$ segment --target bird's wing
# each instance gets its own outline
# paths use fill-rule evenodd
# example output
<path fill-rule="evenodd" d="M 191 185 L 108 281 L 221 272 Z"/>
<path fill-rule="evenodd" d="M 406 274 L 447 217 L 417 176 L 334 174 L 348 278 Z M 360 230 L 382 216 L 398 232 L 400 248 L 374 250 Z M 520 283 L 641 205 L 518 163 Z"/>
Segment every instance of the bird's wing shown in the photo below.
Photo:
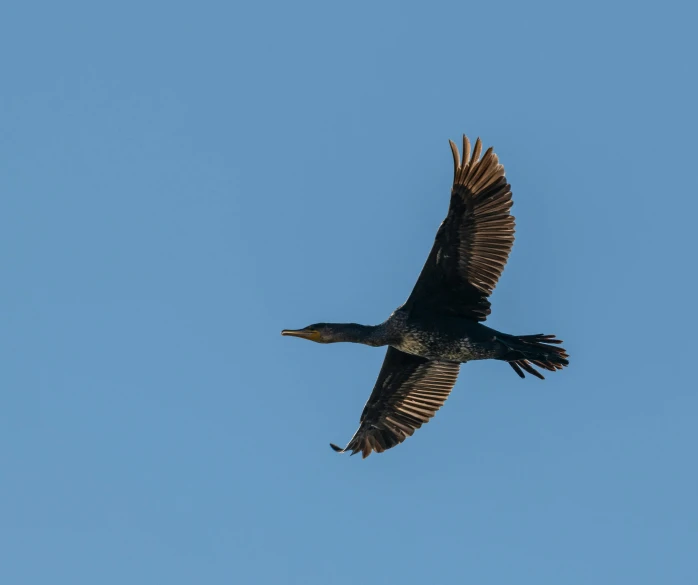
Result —
<path fill-rule="evenodd" d="M 512 194 L 503 169 L 491 147 L 480 159 L 482 144 L 478 137 L 471 156 L 469 139 L 463 135 L 463 160 L 461 161 L 457 146 L 450 141 L 454 162 L 454 177 L 448 214 L 438 230 L 432 250 L 405 306 L 417 315 L 421 310 L 430 311 L 437 310 L 483 322 L 491 311 L 488 297 L 494 289 L 506 263 L 514 241 L 515 221 L 510 213 Z"/>
<path fill-rule="evenodd" d="M 460 367 L 459 363 L 443 361 L 432 361 L 389 347 L 382 367 L 372 393 L 365 406 L 361 416 L 360 427 L 344 449 L 331 444 L 332 448 L 339 452 L 350 451 L 354 454 L 360 451 L 365 459 L 373 451 L 380 453 L 402 442 L 433 417 L 438 409 L 443 405 L 456 381 Z"/>

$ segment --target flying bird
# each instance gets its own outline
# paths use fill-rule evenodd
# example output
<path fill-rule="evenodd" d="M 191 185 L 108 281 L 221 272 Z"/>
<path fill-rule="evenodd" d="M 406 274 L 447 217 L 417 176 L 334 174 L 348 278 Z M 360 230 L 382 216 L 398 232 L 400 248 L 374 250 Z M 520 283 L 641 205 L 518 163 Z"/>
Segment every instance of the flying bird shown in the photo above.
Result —
<path fill-rule="evenodd" d="M 483 324 L 491 312 L 489 300 L 506 263 L 514 241 L 515 221 L 509 210 L 513 206 L 512 193 L 503 168 L 491 147 L 481 158 L 482 144 L 478 137 L 471 154 L 471 142 L 463 135 L 463 160 L 455 144 L 449 140 L 455 165 L 448 214 L 438 229 L 433 247 L 410 296 L 384 323 L 372 326 L 349 323 L 317 323 L 298 330 L 283 330 L 281 335 L 298 337 L 320 343 L 348 342 L 388 347 L 380 373 L 362 413 L 358 429 L 344 449 L 330 443 L 334 451 L 360 453 L 365 458 L 373 451 L 380 453 L 399 444 L 432 418 L 448 397 L 456 381 L 461 363 L 473 360 L 492 359 L 506 361 L 522 379 L 528 373 L 543 380 L 543 376 L 535 367 L 553 372 L 568 365 L 568 355 L 554 335 L 539 334 L 518 336 L 500 332 Z"/>

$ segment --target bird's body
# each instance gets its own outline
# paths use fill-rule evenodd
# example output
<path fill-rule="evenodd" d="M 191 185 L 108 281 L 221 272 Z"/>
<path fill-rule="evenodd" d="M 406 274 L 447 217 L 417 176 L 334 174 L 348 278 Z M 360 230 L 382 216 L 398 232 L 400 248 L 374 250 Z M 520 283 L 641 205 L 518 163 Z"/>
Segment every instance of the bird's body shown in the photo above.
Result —
<path fill-rule="evenodd" d="M 432 314 L 430 319 L 411 316 L 406 312 L 398 310 L 389 318 L 400 324 L 401 335 L 398 342 L 392 345 L 403 352 L 433 360 L 443 360 L 461 363 L 483 359 L 495 359 L 504 354 L 504 347 L 498 344 L 496 338 L 497 332 L 481 324 L 468 319 L 446 315 Z"/>
<path fill-rule="evenodd" d="M 477 322 L 467 319 L 445 315 L 431 314 L 427 319 L 413 316 L 399 307 L 385 322 L 373 327 L 363 326 L 356 338 L 343 340 L 377 346 L 389 345 L 405 353 L 433 360 L 438 359 L 460 363 L 482 359 L 495 359 L 505 354 L 505 348 L 497 342 L 496 336 L 502 334 Z"/>
<path fill-rule="evenodd" d="M 281 333 L 322 343 L 351 342 L 375 346 L 389 346 L 380 374 L 362 414 L 360 427 L 344 449 L 331 445 L 337 451 L 362 452 L 365 458 L 373 451 L 381 452 L 398 444 L 431 418 L 445 401 L 455 383 L 461 363 L 484 359 L 507 361 L 520 377 L 524 377 L 524 371 L 543 379 L 535 367 L 553 371 L 568 365 L 568 355 L 553 335 L 534 335 L 518 336 L 502 333 L 481 324 L 490 313 L 489 297 L 505 265 L 514 240 L 514 219 L 509 212 L 511 205 L 511 191 L 502 166 L 491 148 L 480 158 L 482 145 L 478 138 L 471 158 L 469 140 L 463 136 L 463 162 L 456 146 L 451 143 L 454 160 L 454 181 L 448 215 L 438 230 L 433 248 L 410 296 L 385 322 L 375 326 L 355 324 L 319 323 L 300 330 L 285 330 Z"/>

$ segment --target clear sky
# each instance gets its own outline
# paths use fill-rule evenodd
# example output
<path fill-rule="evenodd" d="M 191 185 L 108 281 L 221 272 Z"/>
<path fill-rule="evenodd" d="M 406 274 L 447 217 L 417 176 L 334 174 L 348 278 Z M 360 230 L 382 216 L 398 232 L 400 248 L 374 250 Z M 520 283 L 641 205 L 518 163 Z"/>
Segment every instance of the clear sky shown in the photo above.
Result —
<path fill-rule="evenodd" d="M 696 319 L 697 114 L 696 8 L 687 2 L 114 2 L 60 2 L 14 2 L 0 10 L 0 575 L 4 585 L 242 584 L 471 583 L 479 585 L 680 584 L 695 582 L 698 566 Z M 447 208 L 453 166 L 447 140 L 465 133 L 495 146 L 514 190 L 517 241 L 494 297 L 490 326 L 515 334 L 554 333 L 564 340 L 572 365 L 544 380 L 518 378 L 503 362 L 466 364 L 450 399 L 433 421 L 396 449 L 365 459 L 334 454 L 327 444 L 349 440 L 380 368 L 385 350 L 347 344 L 322 346 L 278 335 L 317 321 L 380 322 L 406 300 Z"/>

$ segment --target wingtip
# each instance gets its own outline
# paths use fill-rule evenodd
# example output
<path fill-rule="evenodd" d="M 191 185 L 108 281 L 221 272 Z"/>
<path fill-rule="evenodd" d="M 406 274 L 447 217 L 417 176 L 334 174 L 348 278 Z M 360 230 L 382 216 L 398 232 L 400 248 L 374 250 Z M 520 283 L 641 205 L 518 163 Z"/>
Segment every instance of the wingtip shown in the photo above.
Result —
<path fill-rule="evenodd" d="M 451 140 L 449 140 L 449 144 L 452 152 L 454 167 L 454 182 L 455 182 L 457 175 L 459 169 L 461 164 L 460 156 L 457 145 Z"/>
<path fill-rule="evenodd" d="M 330 447 L 336 452 L 341 453 L 343 453 L 345 450 L 332 443 L 330 443 Z"/>
<path fill-rule="evenodd" d="M 463 135 L 463 166 L 466 166 L 470 160 L 471 146 L 470 141 L 465 133 Z"/>
<path fill-rule="evenodd" d="M 482 150 L 482 142 L 479 136 L 478 136 L 474 145 L 473 151 L 471 159 L 473 162 L 473 164 L 479 161 Z"/>

